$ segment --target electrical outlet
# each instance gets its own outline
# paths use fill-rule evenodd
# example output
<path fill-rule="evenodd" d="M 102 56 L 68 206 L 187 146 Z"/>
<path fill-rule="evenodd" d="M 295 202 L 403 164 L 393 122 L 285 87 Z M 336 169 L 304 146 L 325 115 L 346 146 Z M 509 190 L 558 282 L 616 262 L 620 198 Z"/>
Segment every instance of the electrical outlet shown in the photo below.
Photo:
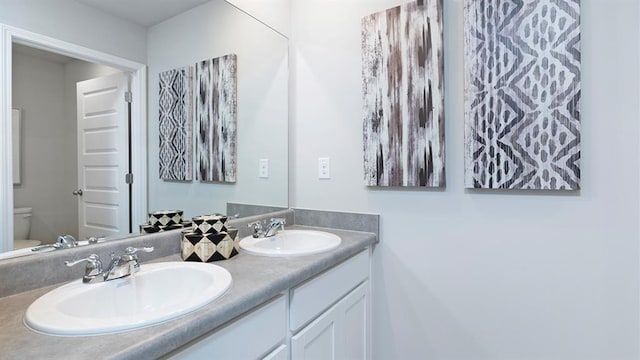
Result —
<path fill-rule="evenodd" d="M 267 159 L 260 159 L 259 162 L 259 177 L 262 178 L 268 178 L 269 176 L 269 160 Z"/>
<path fill-rule="evenodd" d="M 318 178 L 321 179 L 330 179 L 330 158 L 326 157 L 324 158 L 318 158 Z"/>

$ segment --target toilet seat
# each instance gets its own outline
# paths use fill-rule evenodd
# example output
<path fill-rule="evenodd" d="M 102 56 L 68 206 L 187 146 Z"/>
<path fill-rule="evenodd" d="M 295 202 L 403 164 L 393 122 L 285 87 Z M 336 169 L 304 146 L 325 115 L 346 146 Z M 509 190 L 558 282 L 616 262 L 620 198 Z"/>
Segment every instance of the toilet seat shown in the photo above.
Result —
<path fill-rule="evenodd" d="M 41 244 L 41 241 L 35 240 L 14 240 L 14 250 L 28 248 L 37 246 Z"/>

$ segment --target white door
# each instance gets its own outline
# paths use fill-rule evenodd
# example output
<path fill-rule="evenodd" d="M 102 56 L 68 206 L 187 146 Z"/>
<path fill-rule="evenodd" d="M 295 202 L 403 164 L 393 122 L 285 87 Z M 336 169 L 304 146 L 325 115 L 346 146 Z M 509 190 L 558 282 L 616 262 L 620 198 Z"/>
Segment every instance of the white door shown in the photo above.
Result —
<path fill-rule="evenodd" d="M 125 74 L 120 73 L 77 83 L 78 158 L 78 189 L 74 194 L 78 196 L 79 238 L 84 239 L 91 236 L 110 236 L 129 233 L 129 186 L 126 181 L 128 170 L 128 107 L 124 97 L 129 85 Z"/>

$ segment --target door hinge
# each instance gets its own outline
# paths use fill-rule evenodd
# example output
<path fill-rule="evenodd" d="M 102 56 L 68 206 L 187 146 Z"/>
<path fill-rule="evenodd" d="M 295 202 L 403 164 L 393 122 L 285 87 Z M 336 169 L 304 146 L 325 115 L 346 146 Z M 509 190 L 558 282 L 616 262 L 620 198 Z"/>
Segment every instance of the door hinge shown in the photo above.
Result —
<path fill-rule="evenodd" d="M 126 91 L 125 94 L 125 101 L 128 103 L 132 103 L 132 92 L 130 91 Z"/>
<path fill-rule="evenodd" d="M 126 184 L 133 184 L 133 174 L 131 173 L 129 173 L 125 175 L 125 180 Z"/>

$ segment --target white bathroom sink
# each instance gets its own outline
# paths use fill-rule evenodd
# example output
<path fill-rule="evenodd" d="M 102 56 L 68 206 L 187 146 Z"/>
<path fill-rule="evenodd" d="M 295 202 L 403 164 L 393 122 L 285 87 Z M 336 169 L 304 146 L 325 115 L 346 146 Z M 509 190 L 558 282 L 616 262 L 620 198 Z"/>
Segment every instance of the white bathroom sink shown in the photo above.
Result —
<path fill-rule="evenodd" d="M 320 253 L 337 248 L 341 242 L 341 238 L 334 234 L 322 231 L 306 230 L 286 230 L 278 232 L 275 236 L 265 238 L 254 238 L 250 236 L 242 239 L 239 244 L 241 249 L 248 253 L 256 255 L 272 256 L 279 257 L 308 255 Z"/>
<path fill-rule="evenodd" d="M 25 314 L 25 324 L 33 330 L 51 335 L 74 336 L 101 335 L 131 330 L 156 324 L 170 320 L 198 309 L 223 295 L 230 286 L 232 281 L 230 273 L 226 269 L 212 264 L 188 262 L 167 262 L 141 265 L 140 271 L 128 277 L 99 283 L 85 284 L 80 279 L 57 288 L 40 297 L 30 305 Z"/>

